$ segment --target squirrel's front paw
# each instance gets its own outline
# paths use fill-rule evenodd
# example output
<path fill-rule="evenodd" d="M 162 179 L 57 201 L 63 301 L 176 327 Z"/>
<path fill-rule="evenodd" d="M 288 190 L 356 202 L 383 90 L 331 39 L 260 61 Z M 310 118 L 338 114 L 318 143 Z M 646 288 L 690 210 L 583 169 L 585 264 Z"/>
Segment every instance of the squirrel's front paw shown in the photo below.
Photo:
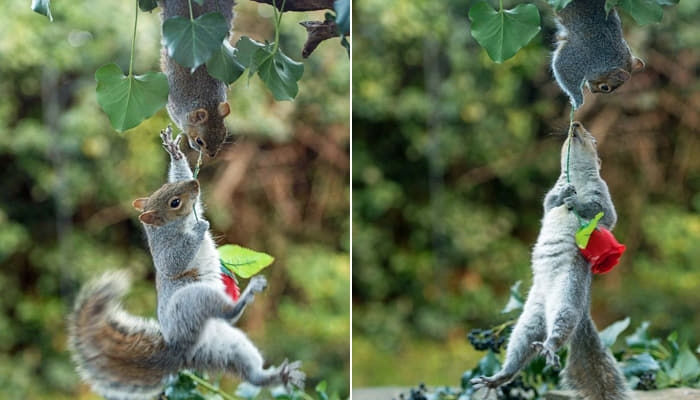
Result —
<path fill-rule="evenodd" d="M 544 343 L 540 342 L 533 342 L 531 346 L 536 351 L 545 358 L 547 365 L 552 367 L 556 370 L 561 369 L 561 365 L 559 357 L 554 349 Z"/>
<path fill-rule="evenodd" d="M 573 196 L 565 197 L 563 200 L 563 204 L 568 208 L 566 209 L 570 211 L 575 209 L 576 201 L 576 197 L 575 195 Z"/>
<path fill-rule="evenodd" d="M 567 183 L 564 187 L 561 192 L 561 198 L 565 198 L 569 197 L 574 196 L 577 194 L 575 187 L 571 184 Z"/>
<path fill-rule="evenodd" d="M 279 375 L 281 380 L 285 386 L 295 386 L 302 389 L 304 388 L 305 378 L 305 373 L 300 370 L 301 362 L 297 361 L 290 363 L 285 359 L 279 368 Z"/>
<path fill-rule="evenodd" d="M 471 379 L 470 382 L 472 384 L 473 388 L 477 390 L 483 387 L 490 389 L 495 389 L 502 385 L 502 384 L 506 383 L 509 377 L 498 374 L 491 377 L 482 376 L 475 378 Z"/>
<path fill-rule="evenodd" d="M 176 138 L 172 140 L 172 129 L 169 124 L 163 131 L 162 129 L 160 135 L 165 149 L 171 156 L 174 160 L 178 160 L 184 158 L 184 153 L 180 149 L 179 144 L 182 137 L 181 135 L 176 136 Z"/>
<path fill-rule="evenodd" d="M 267 282 L 265 277 L 261 275 L 257 275 L 253 277 L 252 277 L 248 285 L 250 288 L 251 292 L 256 293 L 262 292 L 262 291 L 266 289 L 267 285 Z"/>

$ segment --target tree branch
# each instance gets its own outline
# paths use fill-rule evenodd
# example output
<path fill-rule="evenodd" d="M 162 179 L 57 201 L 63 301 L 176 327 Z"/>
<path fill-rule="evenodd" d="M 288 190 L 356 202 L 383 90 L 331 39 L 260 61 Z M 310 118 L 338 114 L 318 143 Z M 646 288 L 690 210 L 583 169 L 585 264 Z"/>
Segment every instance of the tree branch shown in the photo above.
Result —
<path fill-rule="evenodd" d="M 286 0 L 284 3 L 284 9 L 281 10 L 282 0 L 275 0 L 276 7 L 282 11 L 312 11 L 328 9 L 334 9 L 334 0 Z M 273 5 L 273 0 L 251 0 L 255 2 Z"/>
<path fill-rule="evenodd" d="M 304 26 L 308 34 L 307 40 L 302 51 L 302 57 L 307 58 L 323 40 L 339 37 L 336 22 L 328 20 L 326 21 L 305 21 L 300 23 L 300 25 Z"/>

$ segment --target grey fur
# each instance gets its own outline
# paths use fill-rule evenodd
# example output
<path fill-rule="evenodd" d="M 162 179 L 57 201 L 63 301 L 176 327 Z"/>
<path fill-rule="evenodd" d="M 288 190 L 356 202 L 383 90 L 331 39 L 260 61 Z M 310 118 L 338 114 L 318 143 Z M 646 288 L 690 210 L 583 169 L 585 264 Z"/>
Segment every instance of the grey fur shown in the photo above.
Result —
<path fill-rule="evenodd" d="M 558 368 L 561 364 L 556 352 L 571 339 L 570 354 L 564 374 L 566 383 L 588 399 L 595 400 L 620 400 L 628 398 L 624 380 L 612 357 L 601 343 L 589 314 L 592 273 L 589 263 L 582 256 L 575 242 L 575 234 L 579 226 L 578 220 L 572 210 L 576 210 L 583 218 L 589 219 L 601 210 L 606 214 L 599 224 L 611 230 L 617 218 L 606 184 L 600 176 L 594 138 L 578 123 L 574 123 L 574 137 L 567 139 L 562 148 L 562 173 L 554 186 L 545 197 L 542 227 L 532 254 L 533 283 L 521 314 L 510 336 L 503 368 L 493 376 L 476 378 L 471 382 L 477 387 L 495 388 L 508 382 L 538 354 L 544 356 L 548 365 Z M 566 163 L 568 142 L 571 141 L 570 165 L 570 185 L 566 178 Z"/>
<path fill-rule="evenodd" d="M 633 69 L 634 58 L 623 36 L 621 21 L 615 9 L 613 8 L 607 16 L 604 8 L 605 0 L 575 0 L 557 14 L 558 35 L 558 43 L 552 59 L 552 69 L 556 80 L 560 87 L 569 97 L 574 108 L 580 107 L 584 102 L 582 89 L 584 81 L 589 83 L 606 77 L 610 92 L 622 85 L 629 76 L 619 71 L 621 69 L 631 73 Z"/>

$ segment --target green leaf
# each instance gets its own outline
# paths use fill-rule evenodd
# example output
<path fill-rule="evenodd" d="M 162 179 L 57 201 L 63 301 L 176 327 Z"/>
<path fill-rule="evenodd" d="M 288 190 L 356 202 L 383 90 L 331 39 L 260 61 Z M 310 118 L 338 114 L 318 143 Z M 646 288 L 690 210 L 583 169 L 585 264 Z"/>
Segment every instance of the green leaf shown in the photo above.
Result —
<path fill-rule="evenodd" d="M 617 6 L 620 0 L 606 0 L 604 7 L 607 15 L 608 14 L 609 14 L 612 9 Z"/>
<path fill-rule="evenodd" d="M 51 22 L 53 19 L 50 8 L 50 0 L 32 0 L 31 9 L 35 12 L 48 17 Z"/>
<path fill-rule="evenodd" d="M 162 32 L 164 44 L 170 56 L 183 66 L 191 69 L 192 71 L 209 60 L 216 50 L 220 48 L 222 42 L 227 35 L 229 30 L 228 24 L 222 14 L 218 12 L 212 12 L 200 16 L 193 20 L 178 16 L 169 18 L 163 23 Z"/>
<path fill-rule="evenodd" d="M 661 21 L 663 17 L 663 8 L 658 4 L 657 0 L 618 0 L 618 6 L 630 14 L 639 25 L 646 25 L 652 23 L 657 23 Z"/>
<path fill-rule="evenodd" d="M 257 50 L 261 49 L 266 47 L 266 44 L 256 41 L 246 36 L 242 36 L 239 40 L 236 45 L 237 53 L 237 59 L 244 67 L 249 68 L 252 62 L 253 57 Z"/>
<path fill-rule="evenodd" d="M 156 8 L 158 6 L 156 0 L 138 0 L 140 10 L 144 12 L 149 12 Z"/>
<path fill-rule="evenodd" d="M 239 62 L 236 56 L 237 50 L 232 47 L 227 40 L 224 40 L 221 45 L 219 50 L 215 52 L 206 64 L 209 75 L 227 84 L 230 84 L 237 80 L 243 73 L 246 67 Z"/>
<path fill-rule="evenodd" d="M 660 367 L 659 363 L 647 352 L 635 355 L 625 360 L 623 364 L 623 371 L 626 376 L 638 375 L 644 372 L 651 371 L 658 371 Z"/>
<path fill-rule="evenodd" d="M 95 74 L 97 82 L 97 101 L 109 118 L 113 128 L 121 132 L 137 126 L 141 122 L 154 114 L 166 104 L 169 90 L 166 76 L 159 72 L 149 72 L 143 75 L 131 76 L 125 76 L 116 64 L 112 63 L 100 67 Z"/>
<path fill-rule="evenodd" d="M 604 214 L 605 213 L 601 211 L 586 225 L 578 230 L 575 235 L 575 240 L 579 248 L 584 249 L 586 248 L 590 238 L 598 223 Z"/>
<path fill-rule="evenodd" d="M 600 332 L 599 335 L 601 340 L 606 347 L 611 347 L 616 341 L 618 336 L 629 326 L 630 322 L 630 318 L 629 317 L 613 323 Z"/>
<path fill-rule="evenodd" d="M 627 346 L 638 349 L 657 349 L 660 347 L 660 343 L 658 339 L 654 339 L 650 338 L 647 331 L 649 326 L 649 321 L 644 321 L 635 331 L 632 335 L 625 337 Z"/>
<path fill-rule="evenodd" d="M 253 61 L 250 67 L 251 73 L 256 72 L 272 93 L 274 98 L 278 101 L 289 100 L 293 100 L 298 93 L 298 88 L 297 81 L 302 77 L 304 70 L 303 64 L 295 61 L 287 56 L 278 48 L 274 54 L 270 54 L 270 49 L 267 47 L 262 49 L 258 49 L 253 57 Z"/>
<path fill-rule="evenodd" d="M 540 16 L 537 7 L 533 4 L 521 4 L 510 10 L 495 10 L 485 2 L 479 2 L 469 9 L 469 17 L 472 22 L 471 33 L 475 39 L 487 52 L 490 58 L 495 62 L 500 63 L 514 56 L 518 50 L 531 41 L 540 30 Z"/>
<path fill-rule="evenodd" d="M 169 382 L 164 391 L 168 400 L 206 400 L 196 388 L 196 383 L 188 376 L 180 372 L 176 377 Z"/>
<path fill-rule="evenodd" d="M 315 388 L 315 390 L 320 400 L 328 400 L 329 398 L 326 392 L 327 388 L 327 382 L 323 379 Z"/>
<path fill-rule="evenodd" d="M 235 395 L 242 398 L 247 400 L 251 400 L 257 397 L 261 390 L 261 388 L 253 385 L 247 382 L 241 382 L 238 386 L 235 392 Z"/>
<path fill-rule="evenodd" d="M 245 278 L 249 278 L 268 266 L 275 261 L 273 257 L 265 253 L 259 252 L 236 245 L 225 245 L 218 248 L 221 260 L 225 267 L 238 276 Z"/>
<path fill-rule="evenodd" d="M 334 9 L 336 14 L 336 18 L 335 20 L 339 33 L 343 36 L 348 34 L 350 30 L 350 0 L 334 0 Z"/>
<path fill-rule="evenodd" d="M 546 0 L 555 11 L 559 11 L 565 8 L 572 0 Z"/>
<path fill-rule="evenodd" d="M 202 6 L 204 4 L 204 0 L 192 0 L 195 2 L 199 5 Z"/>
<path fill-rule="evenodd" d="M 510 296 L 508 302 L 501 312 L 504 313 L 508 313 L 515 310 L 522 310 L 524 303 L 525 299 L 523 297 L 520 293 L 520 287 L 523 281 L 518 281 L 510 287 Z"/>
<path fill-rule="evenodd" d="M 678 381 L 683 384 L 687 384 L 700 377 L 700 363 L 693 353 L 690 350 L 687 346 L 683 346 L 680 352 L 677 360 L 672 369 L 668 373 L 672 380 Z"/>

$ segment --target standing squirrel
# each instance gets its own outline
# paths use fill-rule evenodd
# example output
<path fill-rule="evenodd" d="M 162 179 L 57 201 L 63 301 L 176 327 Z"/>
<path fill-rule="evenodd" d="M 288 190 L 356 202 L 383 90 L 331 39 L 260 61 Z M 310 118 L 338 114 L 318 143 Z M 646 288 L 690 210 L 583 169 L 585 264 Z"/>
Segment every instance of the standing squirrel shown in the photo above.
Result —
<path fill-rule="evenodd" d="M 584 80 L 592 93 L 610 93 L 630 79 L 632 73 L 640 71 L 644 68 L 644 62 L 632 54 L 623 36 L 621 21 L 615 9 L 606 15 L 604 6 L 606 0 L 574 0 L 557 14 L 557 47 L 553 54 L 552 68 L 556 81 L 564 92 L 569 96 L 575 110 L 584 103 L 583 90 Z"/>
<path fill-rule="evenodd" d="M 590 291 L 592 276 L 590 265 L 581 254 L 574 238 L 579 225 L 574 209 L 583 219 L 591 219 L 601 210 L 605 213 L 599 224 L 608 229 L 614 228 L 617 217 L 606 183 L 600 176 L 600 166 L 594 137 L 578 122 L 573 122 L 573 132 L 563 144 L 561 156 L 561 176 L 544 199 L 544 216 L 541 229 L 532 254 L 533 283 L 522 312 L 511 334 L 503 367 L 498 373 L 490 377 L 479 377 L 472 380 L 475 387 L 495 388 L 508 382 L 537 354 L 544 356 L 548 365 L 559 368 L 560 360 L 556 352 L 570 339 L 569 357 L 564 372 L 565 383 L 588 400 L 622 400 L 628 398 L 625 381 L 612 356 L 602 343 L 590 315 Z M 567 183 L 566 170 L 569 141 L 571 145 L 569 158 L 571 183 Z"/>
<path fill-rule="evenodd" d="M 169 93 L 167 107 L 170 117 L 181 130 L 186 134 L 190 147 L 195 150 L 200 150 L 213 158 L 219 151 L 227 135 L 224 119 L 230 112 L 230 107 L 227 101 L 227 84 L 209 75 L 205 65 L 201 65 L 193 72 L 179 64 L 169 56 L 167 49 L 164 45 L 161 54 L 161 68 L 167 77 L 169 85 Z M 192 0 L 192 10 L 194 18 L 210 12 L 220 12 L 226 20 L 230 30 L 232 26 L 234 0 L 206 0 L 201 6 Z M 159 0 L 162 11 L 162 20 L 177 16 L 190 18 L 188 0 Z"/>
<path fill-rule="evenodd" d="M 108 399 L 121 400 L 150 399 L 160 393 L 167 377 L 183 368 L 208 371 L 238 372 L 247 381 L 258 386 L 277 384 L 303 386 L 305 375 L 299 370 L 300 362 L 284 362 L 278 367 L 263 368 L 263 358 L 253 343 L 239 330 L 230 325 L 230 321 L 238 319 L 247 305 L 253 301 L 255 294 L 265 289 L 267 283 L 263 276 L 253 277 L 236 303 L 226 294 L 220 268 L 220 260 L 206 220 L 202 219 L 202 208 L 198 181 L 194 179 L 183 153 L 179 150 L 179 138 L 173 141 L 169 129 L 161 134 L 163 143 L 171 158 L 169 181 L 149 197 L 135 200 L 132 205 L 142 212 L 139 218 L 144 226 L 156 271 L 157 311 L 158 321 L 136 317 L 124 311 L 118 303 L 130 286 L 124 272 L 108 273 L 86 285 L 81 291 L 69 320 L 69 344 L 80 374 L 96 392 Z"/>

